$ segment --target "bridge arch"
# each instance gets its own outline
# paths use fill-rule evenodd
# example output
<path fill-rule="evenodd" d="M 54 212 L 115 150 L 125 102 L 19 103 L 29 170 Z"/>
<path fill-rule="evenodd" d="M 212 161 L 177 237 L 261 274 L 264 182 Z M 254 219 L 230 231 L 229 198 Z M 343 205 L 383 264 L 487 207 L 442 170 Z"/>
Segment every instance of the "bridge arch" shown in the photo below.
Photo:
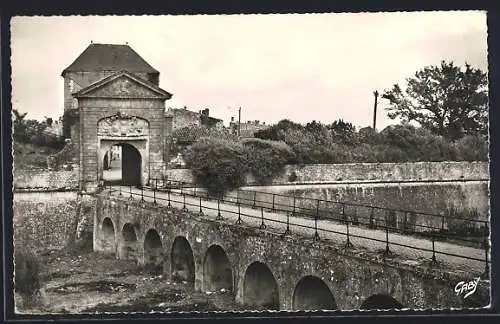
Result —
<path fill-rule="evenodd" d="M 266 309 L 279 310 L 280 306 L 278 285 L 272 272 L 267 265 L 261 262 L 255 261 L 248 266 L 245 272 L 243 282 L 243 301 L 245 305 L 259 309 Z"/>
<path fill-rule="evenodd" d="M 138 244 L 137 236 L 134 228 L 131 223 L 125 223 L 122 229 L 122 239 L 121 254 L 121 258 L 134 260 L 137 258 Z"/>
<path fill-rule="evenodd" d="M 292 301 L 292 306 L 294 310 L 334 310 L 338 308 L 334 297 L 328 286 L 327 286 L 323 280 L 317 277 L 308 275 L 300 279 L 294 290 Z"/>
<path fill-rule="evenodd" d="M 195 276 L 195 265 L 193 253 L 191 246 L 189 242 L 185 237 L 181 236 L 177 236 L 174 240 L 171 250 L 171 274 L 172 280 L 184 282 L 185 281 L 189 286 L 194 286 Z"/>
<path fill-rule="evenodd" d="M 151 273 L 158 274 L 163 273 L 163 248 L 162 244 L 161 239 L 158 233 L 155 229 L 149 229 L 146 234 L 144 240 L 144 265 L 145 269 Z"/>
<path fill-rule="evenodd" d="M 102 226 L 102 242 L 101 240 L 102 247 L 102 251 L 109 253 L 113 253 L 116 252 L 116 247 L 115 249 L 116 244 L 115 235 L 115 228 L 113 222 L 110 217 L 106 217 L 103 219 Z"/>
<path fill-rule="evenodd" d="M 380 309 L 401 309 L 405 307 L 402 304 L 394 298 L 388 295 L 382 294 L 375 294 L 365 299 L 359 309 L 367 310 Z"/>
<path fill-rule="evenodd" d="M 231 264 L 223 248 L 218 245 L 211 245 L 206 251 L 203 264 L 203 291 L 217 291 L 223 288 L 228 290 L 233 291 L 233 273 Z"/>

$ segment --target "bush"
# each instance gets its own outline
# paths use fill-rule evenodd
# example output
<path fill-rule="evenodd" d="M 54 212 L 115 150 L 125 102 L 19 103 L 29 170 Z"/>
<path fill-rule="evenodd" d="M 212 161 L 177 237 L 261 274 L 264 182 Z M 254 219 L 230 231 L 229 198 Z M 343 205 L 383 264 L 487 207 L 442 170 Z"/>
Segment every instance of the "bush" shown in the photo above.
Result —
<path fill-rule="evenodd" d="M 41 265 L 40 261 L 34 252 L 27 248 L 16 246 L 15 249 L 14 261 L 15 265 L 15 279 L 14 281 L 15 291 L 19 293 L 25 300 L 29 301 L 33 299 L 39 291 L 41 286 L 40 275 L 41 277 Z"/>
<path fill-rule="evenodd" d="M 250 172 L 254 177 L 256 181 L 259 185 L 263 185 L 270 184 L 274 178 L 284 171 L 284 166 L 295 159 L 295 154 L 289 146 L 283 142 L 279 142 L 254 138 L 251 138 L 242 140 L 242 143 L 247 150 L 247 158 L 248 168 Z"/>
<path fill-rule="evenodd" d="M 212 194 L 220 194 L 226 189 L 233 189 L 244 185 L 246 180 L 246 175 L 248 171 L 247 160 L 247 152 L 245 148 L 241 143 L 220 139 L 201 138 L 199 141 L 189 147 L 186 151 L 184 157 L 188 168 L 190 168 L 196 183 L 202 185 Z"/>
<path fill-rule="evenodd" d="M 444 161 L 488 161 L 488 143 L 482 135 L 468 135 L 455 142 L 421 127 L 417 127 L 407 124 L 387 126 L 382 132 L 377 132 L 370 127 L 361 128 L 357 133 L 353 125 L 340 121 L 327 126 L 314 121 L 303 126 L 288 120 L 284 120 L 267 129 L 255 133 L 256 138 L 242 140 L 243 150 L 238 145 L 241 155 L 246 151 L 246 164 L 242 168 L 251 172 L 254 176 L 258 184 L 265 185 L 270 183 L 272 179 L 282 171 L 285 164 L 357 163 L 397 162 Z M 235 138 L 224 138 L 231 141 L 236 142 Z M 209 138 L 214 138 L 215 134 L 211 134 Z"/>
<path fill-rule="evenodd" d="M 485 137 L 481 135 L 468 135 L 455 142 L 455 147 L 460 159 L 466 161 L 488 161 L 488 143 Z"/>

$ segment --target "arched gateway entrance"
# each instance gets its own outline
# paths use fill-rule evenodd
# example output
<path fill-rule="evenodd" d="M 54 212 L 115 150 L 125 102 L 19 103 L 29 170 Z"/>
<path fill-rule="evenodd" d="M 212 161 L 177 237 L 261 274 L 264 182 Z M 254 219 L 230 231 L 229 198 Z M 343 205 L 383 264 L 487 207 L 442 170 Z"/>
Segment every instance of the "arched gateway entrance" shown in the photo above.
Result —
<path fill-rule="evenodd" d="M 116 143 L 111 146 L 104 140 L 104 149 L 105 151 L 102 163 L 102 174 L 101 179 L 108 183 L 115 184 L 138 186 L 142 185 L 143 164 L 141 152 L 133 145 L 128 143 Z M 111 152 L 119 147 L 120 155 L 115 157 Z M 140 146 L 140 145 L 145 146 L 145 144 L 139 142 L 134 145 Z M 108 146 L 111 149 L 107 150 Z"/>
<path fill-rule="evenodd" d="M 150 136 L 149 122 L 143 118 L 120 113 L 101 119 L 98 124 L 99 168 L 98 166 L 99 179 L 109 183 L 126 185 L 139 186 L 144 184 L 147 179 L 149 172 L 149 160 Z"/>

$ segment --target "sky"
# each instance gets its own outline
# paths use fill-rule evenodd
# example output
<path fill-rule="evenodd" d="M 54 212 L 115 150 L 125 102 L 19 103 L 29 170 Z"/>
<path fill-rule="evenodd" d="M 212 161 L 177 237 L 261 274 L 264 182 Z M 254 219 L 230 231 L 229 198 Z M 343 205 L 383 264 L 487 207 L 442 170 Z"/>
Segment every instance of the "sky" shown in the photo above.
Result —
<path fill-rule="evenodd" d="M 63 114 L 63 80 L 60 73 L 74 61 L 90 43 L 128 44 L 152 66 L 160 72 L 160 87 L 173 94 L 166 107 L 184 107 L 196 111 L 209 107 L 211 116 L 223 119 L 227 125 L 232 115 L 238 117 L 238 107 L 241 107 L 241 121 L 258 120 L 273 123 L 286 118 L 302 123 L 314 120 L 329 123 L 341 118 L 359 127 L 371 126 L 373 118 L 374 89 L 382 92 L 398 82 L 404 88 L 406 78 L 425 66 L 438 65 L 442 60 L 453 61 L 460 66 L 468 63 L 477 68 L 487 71 L 487 36 L 486 13 L 477 11 L 450 12 L 371 13 L 248 15 L 138 16 L 114 16 L 14 17 L 11 21 L 12 104 L 14 109 L 27 113 L 29 119 L 57 118 Z M 384 99 L 379 99 L 377 118 L 377 129 L 399 122 L 388 118 L 384 109 L 387 105 Z"/>

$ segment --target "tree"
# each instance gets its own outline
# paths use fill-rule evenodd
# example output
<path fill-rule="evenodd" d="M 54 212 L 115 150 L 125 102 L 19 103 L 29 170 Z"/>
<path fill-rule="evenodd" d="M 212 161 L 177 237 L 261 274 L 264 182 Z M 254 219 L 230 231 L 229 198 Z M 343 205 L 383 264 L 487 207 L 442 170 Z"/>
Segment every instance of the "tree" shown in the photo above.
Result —
<path fill-rule="evenodd" d="M 294 122 L 286 119 L 280 121 L 276 124 L 266 129 L 260 130 L 254 133 L 254 137 L 257 138 L 271 140 L 279 141 L 280 140 L 285 140 L 278 134 L 291 130 L 303 130 L 304 127 L 300 124 Z"/>
<path fill-rule="evenodd" d="M 26 136 L 26 123 L 25 118 L 27 115 L 27 113 L 21 114 L 18 110 L 14 109 L 13 110 L 13 114 L 14 118 L 13 125 L 14 134 L 13 132 L 14 138 L 14 139 L 19 140 L 24 140 Z"/>
<path fill-rule="evenodd" d="M 334 121 L 331 125 L 327 125 L 327 127 L 330 131 L 334 138 L 342 143 L 347 144 L 354 144 L 355 138 L 356 128 L 352 123 L 346 122 L 342 119 Z"/>
<path fill-rule="evenodd" d="M 355 126 L 352 123 L 346 122 L 342 119 L 335 120 L 332 124 L 327 126 L 335 135 L 339 135 L 348 136 L 352 135 L 356 130 Z"/>
<path fill-rule="evenodd" d="M 390 107 L 386 108 L 389 117 L 393 119 L 398 117 L 404 122 L 413 121 L 437 134 L 453 140 L 469 134 L 487 134 L 488 110 L 488 101 L 487 74 L 466 64 L 464 68 L 456 66 L 451 62 L 442 61 L 440 66 L 428 66 L 416 72 L 414 78 L 407 78 L 407 87 L 404 92 L 397 83 L 391 89 L 385 90 L 382 97 L 390 101 Z"/>

